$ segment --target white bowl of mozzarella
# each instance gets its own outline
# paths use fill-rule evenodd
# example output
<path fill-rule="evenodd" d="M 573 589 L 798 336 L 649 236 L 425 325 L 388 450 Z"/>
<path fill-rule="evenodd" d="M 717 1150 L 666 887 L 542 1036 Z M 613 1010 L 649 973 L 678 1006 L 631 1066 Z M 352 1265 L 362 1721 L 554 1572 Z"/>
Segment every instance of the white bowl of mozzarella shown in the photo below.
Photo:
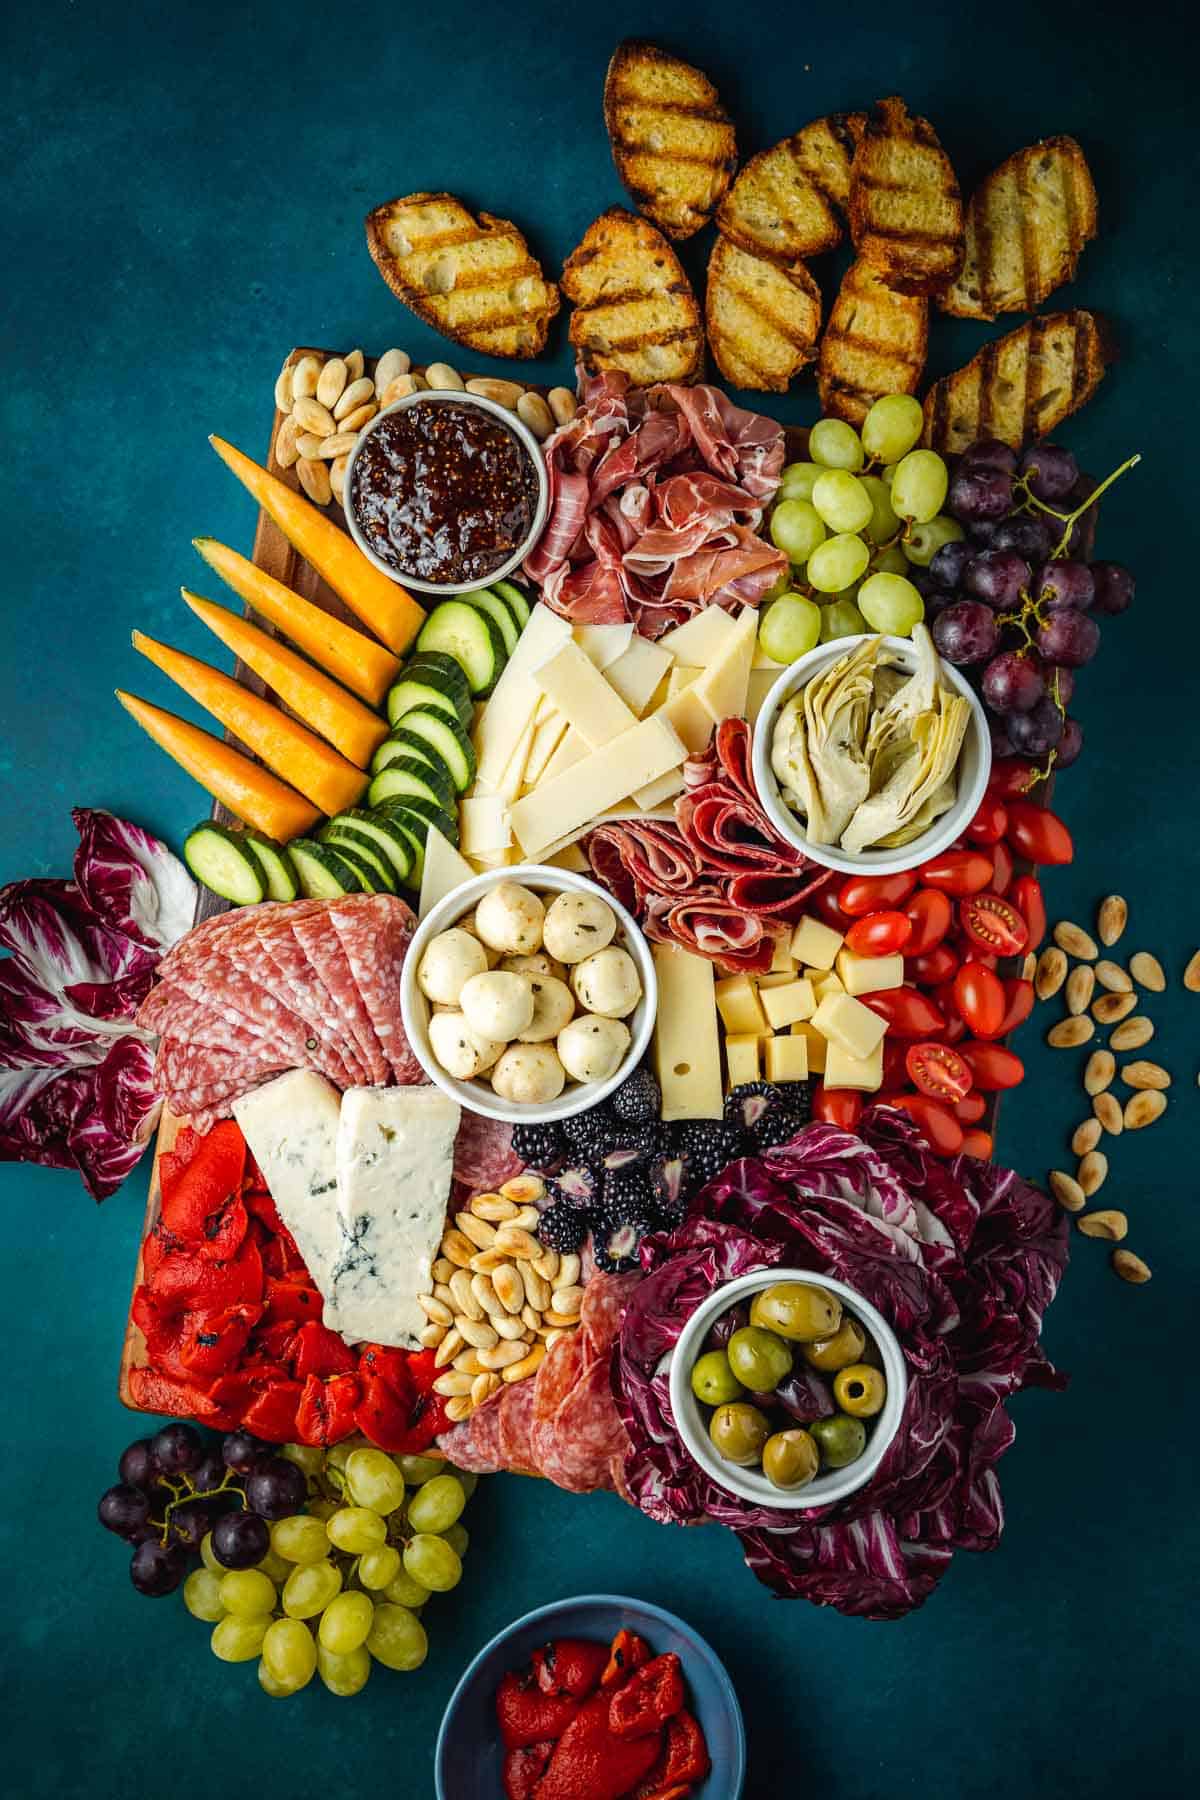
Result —
<path fill-rule="evenodd" d="M 478 876 L 451 891 L 420 923 L 406 954 L 401 977 L 402 1020 L 410 1045 L 430 1080 L 470 1111 L 512 1124 L 558 1121 L 600 1103 L 638 1066 L 649 1046 L 657 1008 L 657 982 L 649 946 L 629 913 L 597 884 L 570 871 L 539 865 L 518 865 Z"/>

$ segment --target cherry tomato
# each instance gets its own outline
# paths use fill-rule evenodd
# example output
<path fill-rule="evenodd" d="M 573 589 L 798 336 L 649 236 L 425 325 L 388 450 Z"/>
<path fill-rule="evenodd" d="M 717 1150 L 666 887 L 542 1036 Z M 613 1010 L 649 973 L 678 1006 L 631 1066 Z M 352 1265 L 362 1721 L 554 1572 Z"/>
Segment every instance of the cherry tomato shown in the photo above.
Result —
<path fill-rule="evenodd" d="M 954 1000 L 960 1015 L 973 1033 L 980 1037 L 991 1038 L 998 1034 L 1003 1023 L 1006 1001 L 1003 984 L 994 973 L 977 960 L 973 959 L 962 964 L 953 981 Z"/>
<path fill-rule="evenodd" d="M 912 934 L 906 946 L 906 955 L 913 956 L 925 954 L 941 942 L 950 928 L 952 921 L 952 906 L 947 896 L 936 889 L 924 888 L 913 894 L 904 910 L 912 926 Z"/>
<path fill-rule="evenodd" d="M 982 1160 L 989 1160 L 993 1154 L 994 1142 L 992 1134 L 981 1130 L 969 1130 L 962 1135 L 961 1154 Z"/>
<path fill-rule="evenodd" d="M 1035 875 L 1021 875 L 1013 884 L 1010 897 L 1024 919 L 1027 929 L 1029 950 L 1036 950 L 1044 939 L 1047 927 L 1047 916 L 1041 885 Z"/>
<path fill-rule="evenodd" d="M 864 915 L 857 919 L 847 932 L 845 939 L 847 947 L 857 955 L 867 957 L 880 957 L 901 951 L 912 936 L 912 924 L 905 912 L 881 911 Z"/>
<path fill-rule="evenodd" d="M 962 1053 L 973 1070 L 976 1087 L 986 1092 L 1001 1090 L 1018 1085 L 1024 1078 L 1024 1065 L 1014 1053 L 998 1043 L 969 1042 L 962 1046 Z"/>
<path fill-rule="evenodd" d="M 922 1094 L 898 1096 L 892 1104 L 907 1113 L 924 1136 L 936 1155 L 947 1157 L 955 1155 L 961 1150 L 964 1136 L 961 1127 L 951 1111 L 937 1100 Z"/>
<path fill-rule="evenodd" d="M 1006 801 L 1012 798 L 1019 798 L 1031 792 L 1040 778 L 1040 771 L 1028 760 L 1017 758 L 1006 758 L 993 763 L 988 783 L 989 793 Z"/>
<path fill-rule="evenodd" d="M 848 1131 L 855 1130 L 864 1106 L 862 1094 L 854 1089 L 827 1088 L 823 1081 L 814 1088 L 812 1109 L 814 1119 L 836 1125 Z"/>
<path fill-rule="evenodd" d="M 973 1079 L 969 1065 L 957 1051 L 943 1044 L 926 1041 L 909 1044 L 905 1059 L 908 1075 L 918 1090 L 932 1098 L 953 1103 L 965 1097 L 971 1090 Z"/>
<path fill-rule="evenodd" d="M 1006 842 L 1002 841 L 991 847 L 994 868 L 992 887 L 997 894 L 1008 895 L 1014 872 L 1013 858 Z"/>
<path fill-rule="evenodd" d="M 882 1045 L 883 1061 L 883 1088 L 902 1090 L 907 1086 L 907 1073 L 904 1042 L 886 1035 Z"/>
<path fill-rule="evenodd" d="M 838 932 L 844 932 L 847 924 L 846 915 L 842 912 L 838 902 L 836 882 L 828 881 L 806 894 L 804 904 L 807 911 Z"/>
<path fill-rule="evenodd" d="M 956 1117 L 962 1125 L 973 1125 L 983 1117 L 987 1109 L 987 1100 L 983 1094 L 973 1090 L 956 1102 L 953 1109 Z"/>
<path fill-rule="evenodd" d="M 966 836 L 969 842 L 991 846 L 1002 840 L 1005 834 L 1008 821 L 1006 808 L 1001 800 L 991 794 L 986 794 L 966 831 Z"/>
<path fill-rule="evenodd" d="M 1012 903 L 995 893 L 983 892 L 960 899 L 957 910 L 959 925 L 972 946 L 980 952 L 1004 957 L 1018 954 L 1025 950 L 1028 940 L 1028 929 L 1022 915 Z"/>
<path fill-rule="evenodd" d="M 950 1045 L 958 1045 L 968 1034 L 968 1027 L 957 1012 L 951 1005 L 947 1011 L 947 1022 L 944 1030 L 941 1035 L 944 1042 Z"/>
<path fill-rule="evenodd" d="M 1063 865 L 1073 861 L 1073 842 L 1069 830 L 1057 816 L 1045 808 L 1026 800 L 1014 800 L 1009 805 L 1008 841 L 1017 853 L 1036 865 Z"/>
<path fill-rule="evenodd" d="M 918 878 L 915 871 L 876 877 L 862 876 L 852 877 L 838 890 L 838 902 L 843 913 L 856 918 L 882 909 L 902 907 L 917 886 Z"/>
<path fill-rule="evenodd" d="M 930 1037 L 943 1030 L 946 1022 L 943 1015 L 928 997 L 915 988 L 903 985 L 899 988 L 861 995 L 862 1003 L 884 1019 L 890 1032 L 899 1037 L 908 1039 Z"/>
<path fill-rule="evenodd" d="M 972 894 L 987 887 L 993 877 L 993 860 L 978 850 L 950 850 L 931 860 L 922 867 L 921 878 L 928 885 L 957 896 Z"/>
<path fill-rule="evenodd" d="M 905 958 L 905 976 L 924 988 L 935 987 L 950 980 L 958 968 L 960 959 L 956 951 L 948 944 L 942 942 L 926 953 Z"/>
<path fill-rule="evenodd" d="M 1022 978 L 1013 978 L 1004 982 L 1006 1001 L 1005 1016 L 998 1036 L 1005 1037 L 1030 1017 L 1034 1003 L 1034 988 L 1031 982 Z"/>

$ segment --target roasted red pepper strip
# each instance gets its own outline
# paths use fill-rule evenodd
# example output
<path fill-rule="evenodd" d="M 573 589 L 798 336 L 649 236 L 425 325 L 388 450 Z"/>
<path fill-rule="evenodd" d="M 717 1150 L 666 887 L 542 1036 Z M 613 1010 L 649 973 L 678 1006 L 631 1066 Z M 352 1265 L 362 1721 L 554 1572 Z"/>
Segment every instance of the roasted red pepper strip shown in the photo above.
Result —
<path fill-rule="evenodd" d="M 161 1217 L 167 1229 L 187 1240 L 199 1243 L 205 1238 L 207 1220 L 233 1196 L 239 1194 L 245 1165 L 245 1142 L 236 1123 L 227 1119 L 215 1125 L 202 1142 L 201 1147 L 181 1171 L 177 1162 L 172 1165 L 171 1177 L 162 1189 Z"/>
<path fill-rule="evenodd" d="M 545 1694 L 529 1674 L 510 1671 L 501 1680 L 495 1699 L 496 1717 L 505 1746 L 510 1749 L 528 1747 L 546 1740 L 560 1738 L 579 1713 L 579 1703 L 570 1696 Z"/>
<path fill-rule="evenodd" d="M 356 1374 L 338 1374 L 326 1381 L 313 1374 L 306 1379 L 296 1416 L 296 1428 L 301 1442 L 316 1445 L 332 1445 L 349 1436 L 356 1428 L 356 1414 L 361 1396 L 361 1385 Z"/>
<path fill-rule="evenodd" d="M 531 1661 L 536 1680 L 544 1693 L 566 1694 L 576 1699 L 587 1698 L 598 1686 L 608 1661 L 608 1651 L 605 1645 L 592 1640 L 561 1637 L 534 1651 Z"/>
<path fill-rule="evenodd" d="M 148 1367 L 131 1369 L 129 1381 L 131 1395 L 139 1410 L 177 1417 L 191 1418 L 218 1426 L 221 1422 L 221 1409 L 200 1387 L 168 1378 Z"/>
<path fill-rule="evenodd" d="M 685 1695 L 680 1659 L 675 1653 L 663 1653 L 632 1673 L 627 1682 L 613 1693 L 610 1703 L 609 1724 L 614 1735 L 623 1738 L 638 1738 L 660 1728 L 683 1707 Z"/>
<path fill-rule="evenodd" d="M 622 1628 L 613 1639 L 607 1663 L 601 1677 L 601 1688 L 608 1688 L 621 1684 L 634 1671 L 650 1660 L 651 1652 L 648 1644 L 636 1634 Z"/>
<path fill-rule="evenodd" d="M 547 1767 L 554 1748 L 554 1741 L 548 1740 L 542 1743 L 508 1751 L 505 1757 L 502 1774 L 505 1800 L 535 1800 L 537 1787 Z"/>
<path fill-rule="evenodd" d="M 302 1383 L 278 1378 L 267 1383 L 247 1410 L 242 1423 L 245 1429 L 268 1442 L 284 1443 L 295 1440 L 297 1431 L 297 1411 L 303 1392 Z"/>
<path fill-rule="evenodd" d="M 633 1740 L 616 1737 L 609 1728 L 610 1696 L 602 1690 L 583 1703 L 559 1740 L 537 1791 L 537 1800 L 619 1800 L 633 1789 L 657 1762 L 663 1744 L 660 1730 L 654 1730 Z"/>
<path fill-rule="evenodd" d="M 261 1314 L 261 1304 L 243 1302 L 218 1311 L 189 1311 L 183 1316 L 180 1359 L 192 1378 L 211 1378 L 225 1372 L 238 1363 L 242 1356 L 252 1329 Z"/>
<path fill-rule="evenodd" d="M 357 1357 L 341 1337 L 327 1328 L 319 1320 L 310 1320 L 299 1328 L 294 1337 L 291 1348 L 292 1371 L 296 1379 L 304 1381 L 311 1376 L 323 1378 L 354 1372 L 357 1367 Z"/>

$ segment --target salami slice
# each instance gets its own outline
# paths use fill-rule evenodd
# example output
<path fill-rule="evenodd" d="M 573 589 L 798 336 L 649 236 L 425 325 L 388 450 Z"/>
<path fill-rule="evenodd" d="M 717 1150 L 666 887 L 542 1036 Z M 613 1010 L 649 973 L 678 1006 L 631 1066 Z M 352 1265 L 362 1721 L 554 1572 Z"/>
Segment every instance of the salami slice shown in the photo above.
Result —
<path fill-rule="evenodd" d="M 664 942 L 682 944 L 727 968 L 766 973 L 773 959 L 774 946 L 759 917 L 741 911 L 717 889 L 675 903 L 658 896 L 648 901 L 643 927 L 648 937 Z"/>
<path fill-rule="evenodd" d="M 500 1396 L 496 1395 L 480 1407 L 466 1420 L 440 1435 L 437 1445 L 453 1463 L 465 1472 L 483 1475 L 499 1472 L 503 1466 L 500 1454 Z"/>
<path fill-rule="evenodd" d="M 370 1084 L 381 1085 L 388 1081 L 388 1064 L 357 985 L 343 947 L 327 908 L 323 907 L 319 912 L 292 918 L 292 929 L 330 1000 L 343 1029 L 355 1045 L 357 1056 L 367 1073 Z"/>
<path fill-rule="evenodd" d="M 588 854 L 594 869 L 609 886 L 621 870 L 639 894 L 681 895 L 690 891 L 701 878 L 701 865 L 693 850 L 677 827 L 665 821 L 643 822 L 630 820 L 599 827 L 588 838 Z"/>
<path fill-rule="evenodd" d="M 758 866 L 778 871 L 780 867 L 805 866 L 806 858 L 777 837 L 756 801 L 748 801 L 725 782 L 714 782 L 679 797 L 674 805 L 679 828 L 700 865 L 707 869 L 733 875 Z"/>
<path fill-rule="evenodd" d="M 556 1484 L 576 1493 L 612 1488 L 611 1460 L 625 1447 L 624 1429 L 610 1390 L 609 1359 L 607 1355 L 588 1364 L 560 1406 L 555 1421 L 555 1449 L 550 1465 L 543 1470 Z"/>
<path fill-rule="evenodd" d="M 512 1128 L 508 1124 L 478 1115 L 464 1109 L 455 1141 L 453 1179 L 471 1194 L 497 1189 L 503 1182 L 520 1174 L 524 1166 L 512 1148 Z"/>
<path fill-rule="evenodd" d="M 550 1478 L 555 1450 L 555 1423 L 558 1411 L 582 1369 L 583 1351 L 581 1333 L 572 1331 L 553 1345 L 534 1377 L 534 1402 L 530 1438 L 533 1467 Z"/>
<path fill-rule="evenodd" d="M 814 890 L 832 878 L 833 872 L 810 865 L 803 869 L 797 868 L 786 872 L 764 869 L 734 876 L 728 886 L 728 896 L 733 904 L 771 923 L 796 925 L 809 909 L 810 898 Z"/>
<path fill-rule="evenodd" d="M 585 1286 L 580 1311 L 580 1327 L 584 1340 L 585 1360 L 589 1362 L 608 1356 L 619 1335 L 622 1315 L 629 1296 L 642 1280 L 640 1271 L 632 1270 L 621 1274 L 597 1273 Z"/>
<path fill-rule="evenodd" d="M 531 1471 L 534 1465 L 531 1438 L 534 1403 L 534 1380 L 529 1378 L 508 1385 L 502 1389 L 497 1410 L 499 1417 L 499 1444 L 504 1468 L 515 1471 Z"/>
<path fill-rule="evenodd" d="M 311 964 L 285 917 L 282 921 L 270 918 L 259 920 L 255 931 L 264 961 L 264 980 L 269 969 L 276 990 L 309 1025 L 320 1047 L 321 1067 L 340 1088 L 365 1084 L 367 1073 L 346 1033 L 342 1031 L 336 1006 Z"/>
<path fill-rule="evenodd" d="M 380 894 L 345 897 L 332 903 L 329 911 L 360 995 L 395 1081 L 403 1086 L 424 1082 L 424 1073 L 405 1036 L 400 1011 L 400 969 L 416 921 L 407 905 L 395 896 Z"/>

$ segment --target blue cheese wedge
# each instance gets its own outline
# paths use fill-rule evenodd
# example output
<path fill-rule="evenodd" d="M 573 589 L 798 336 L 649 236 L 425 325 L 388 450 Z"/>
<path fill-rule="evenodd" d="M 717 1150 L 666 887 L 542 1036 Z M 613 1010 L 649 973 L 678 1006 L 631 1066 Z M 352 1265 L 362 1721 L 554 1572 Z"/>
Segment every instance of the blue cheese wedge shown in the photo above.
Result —
<path fill-rule="evenodd" d="M 343 1097 L 336 1144 L 337 1191 L 340 1246 L 333 1269 L 330 1300 L 338 1328 L 349 1338 L 402 1347 L 419 1347 L 418 1334 L 426 1321 L 415 1297 L 432 1289 L 431 1265 L 439 1250 L 452 1179 L 454 1145 L 461 1114 L 459 1105 L 435 1087 L 349 1089 Z"/>
<path fill-rule="evenodd" d="M 280 1217 L 292 1235 L 317 1288 L 326 1300 L 326 1323 L 336 1328 L 328 1303 L 332 1292 L 334 1268 L 342 1246 L 337 1203 L 338 1177 L 336 1156 L 341 1100 L 338 1090 L 317 1072 L 294 1069 L 233 1102 L 233 1114 L 267 1183 Z"/>

